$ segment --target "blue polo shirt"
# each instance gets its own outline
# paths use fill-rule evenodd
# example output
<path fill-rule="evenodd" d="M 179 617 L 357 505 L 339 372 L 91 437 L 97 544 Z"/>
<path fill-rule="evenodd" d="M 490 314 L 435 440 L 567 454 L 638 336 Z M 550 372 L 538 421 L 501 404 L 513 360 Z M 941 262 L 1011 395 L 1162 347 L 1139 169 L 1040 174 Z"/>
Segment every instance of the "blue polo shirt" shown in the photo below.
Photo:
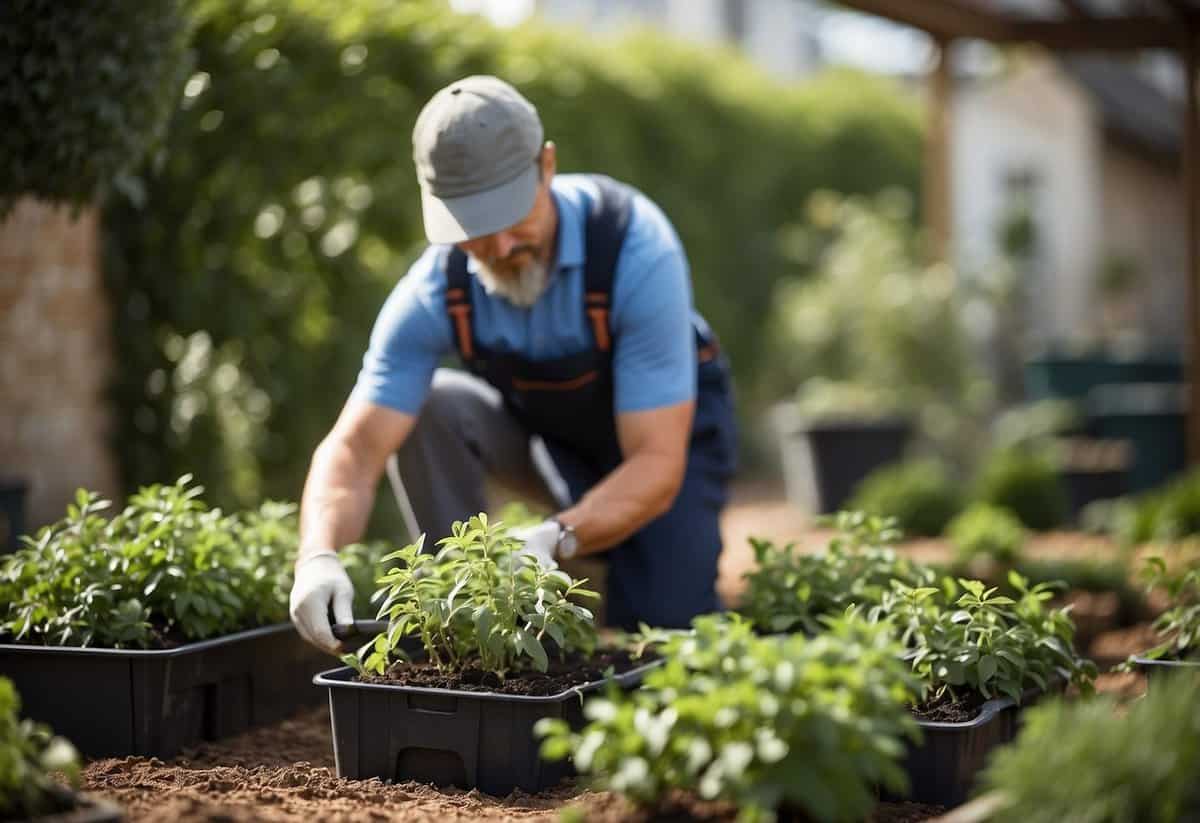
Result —
<path fill-rule="evenodd" d="M 617 265 L 610 320 L 613 333 L 614 413 L 654 409 L 694 399 L 696 388 L 694 317 L 689 268 L 684 250 L 671 223 L 654 203 L 639 192 L 634 198 L 628 230 Z M 488 293 L 476 278 L 471 278 L 474 336 L 482 345 L 496 352 L 513 353 L 531 360 L 551 359 L 594 348 L 595 342 L 584 312 L 585 219 L 589 203 L 597 194 L 594 184 L 585 175 L 556 175 L 550 185 L 559 216 L 557 249 L 546 289 L 531 307 L 523 308 Z M 444 246 L 430 246 L 395 286 L 377 318 L 353 397 L 416 416 L 428 392 L 434 370 L 444 356 L 456 350 L 452 327 L 445 306 L 446 275 L 442 264 Z M 474 261 L 468 258 L 468 271 L 475 271 Z"/>

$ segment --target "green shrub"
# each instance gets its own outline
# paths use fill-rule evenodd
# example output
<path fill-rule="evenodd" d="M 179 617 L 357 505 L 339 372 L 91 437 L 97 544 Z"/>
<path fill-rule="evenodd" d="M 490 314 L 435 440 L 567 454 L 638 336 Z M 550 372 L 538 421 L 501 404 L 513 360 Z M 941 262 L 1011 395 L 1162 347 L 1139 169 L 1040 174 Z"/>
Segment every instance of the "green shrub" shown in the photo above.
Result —
<path fill-rule="evenodd" d="M 535 730 L 545 738 L 541 751 L 549 760 L 572 756 L 575 767 L 597 788 L 619 792 L 642 805 L 654 807 L 674 788 L 737 805 L 741 821 L 773 820 L 778 807 L 804 811 L 808 819 L 823 821 L 863 820 L 874 805 L 877 785 L 902 794 L 908 781 L 899 764 L 906 738 L 916 738 L 915 724 L 905 707 L 913 700 L 915 685 L 887 631 L 850 616 L 828 620 L 827 631 L 817 636 L 757 637 L 747 622 L 716 616 L 697 617 L 692 632 L 675 637 L 662 649 L 667 664 L 650 672 L 639 690 L 626 692 L 613 688 L 605 698 L 590 698 L 583 707 L 589 725 L 576 733 L 562 719 L 541 720 Z"/>
<path fill-rule="evenodd" d="M 121 370 L 115 377 L 116 437 L 124 477 L 137 484 L 190 471 L 206 478 L 213 504 L 241 508 L 265 497 L 289 497 L 301 486 L 314 445 L 327 433 L 358 373 L 373 319 L 398 278 L 424 246 L 417 184 L 409 155 L 409 138 L 418 110 L 435 90 L 470 72 L 494 72 L 514 82 L 538 107 L 564 172 L 595 171 L 628 180 L 656 200 L 673 221 L 688 251 L 698 306 L 716 329 L 736 371 L 743 415 L 764 405 L 756 386 L 774 366 L 764 355 L 764 329 L 746 319 L 766 316 L 778 276 L 803 272 L 788 251 L 781 228 L 801 218 L 797 204 L 818 187 L 870 193 L 890 184 L 917 190 L 922 133 L 915 101 L 891 83 L 840 71 L 801 85 L 775 83 L 730 54 L 677 44 L 655 36 L 591 43 L 535 25 L 497 31 L 478 18 L 451 14 L 442 1 L 227 0 L 201 4 L 193 41 L 196 68 L 170 129 L 164 166 L 146 175 L 144 208 L 115 197 L 105 210 L 105 272 L 114 302 L 114 333 Z M 400 526 L 374 522 L 370 534 L 395 540 Z"/>
<path fill-rule="evenodd" d="M 296 505 L 269 501 L 255 509 L 229 515 L 209 507 L 200 497 L 203 491 L 187 474 L 172 485 L 155 485 L 139 490 L 122 510 L 111 517 L 104 516 L 111 504 L 94 493 L 79 490 L 64 519 L 22 539 L 25 546 L 0 561 L 0 635 L 21 642 L 51 645 L 148 648 L 183 639 L 196 640 L 286 620 L 293 565 L 298 543 Z M 378 568 L 379 548 L 351 550 L 343 556 L 364 566 Z M 368 577 L 365 587 L 368 594 L 374 589 Z"/>
<path fill-rule="evenodd" d="M 1168 542 L 1200 534 L 1200 470 L 1192 470 L 1161 488 L 1132 499 L 1122 498 L 1106 512 L 1105 522 L 1106 530 L 1127 543 L 1138 544 L 1155 541 Z"/>
<path fill-rule="evenodd" d="M 1200 687 L 1194 677 L 1182 676 L 1154 684 L 1145 697 L 1123 710 L 1112 699 L 1102 698 L 1080 702 L 1053 700 L 1026 711 L 1016 743 L 998 749 L 982 777 L 983 786 L 1002 795 L 1008 804 L 989 819 L 1001 823 L 1059 823 L 1067 820 L 1094 823 L 1171 823 L 1196 819 L 1200 811 Z"/>
<path fill-rule="evenodd" d="M 948 523 L 963 507 L 963 497 L 959 484 L 952 479 L 943 464 L 933 459 L 918 459 L 886 466 L 871 473 L 859 485 L 845 508 L 882 516 L 895 518 L 900 529 L 908 536 L 940 536 Z"/>
<path fill-rule="evenodd" d="M 65 739 L 53 736 L 49 728 L 33 721 L 20 719 L 20 699 L 12 682 L 7 678 L 0 676 L 0 820 L 15 820 L 32 819 L 46 813 L 62 811 L 61 804 L 55 796 L 54 789 L 58 785 L 51 773 L 62 773 L 74 784 L 78 783 L 80 760 L 75 748 Z"/>
<path fill-rule="evenodd" d="M 1168 607 L 1155 621 L 1154 626 L 1164 641 L 1144 655 L 1153 659 L 1164 657 L 1193 658 L 1200 654 L 1200 551 L 1195 546 L 1179 547 L 1169 557 L 1153 556 L 1148 558 L 1141 575 L 1149 590 L 1161 590 L 1168 599 Z"/>
<path fill-rule="evenodd" d="M 962 452 L 979 440 L 982 416 L 990 402 L 988 387 L 974 358 L 963 320 L 962 292 L 955 287 L 955 273 L 945 265 L 929 266 L 912 213 L 911 199 L 902 192 L 885 192 L 871 199 L 820 192 L 809 198 L 807 222 L 793 227 L 789 236 L 804 276 L 779 278 L 768 321 L 772 386 L 779 397 L 798 388 L 802 410 L 834 400 L 850 403 L 839 411 L 855 413 L 859 396 L 879 398 L 874 402 L 888 411 L 913 417 L 921 435 L 951 453 Z M 832 393 L 830 384 L 842 388 Z"/>
<path fill-rule="evenodd" d="M 115 0 L 80 5 L 49 0 L 8 0 L 0 8 L 0 100 L 0 209 L 2 218 L 22 195 L 79 205 L 91 202 L 112 185 L 140 200 L 144 195 L 134 173 L 146 154 L 161 143 L 168 118 L 176 106 L 190 64 L 186 50 L 188 27 L 183 0 L 156 0 L 132 4 Z"/>
<path fill-rule="evenodd" d="M 400 642 L 405 637 L 420 638 L 430 662 L 442 670 L 457 671 L 472 663 L 501 677 L 526 663 L 545 673 L 549 661 L 545 641 L 553 641 L 561 656 L 574 651 L 590 653 L 598 640 L 591 611 L 567 599 L 572 596 L 599 597 L 561 571 L 542 568 L 503 527 L 491 524 L 484 513 L 465 522 L 455 522 L 452 535 L 440 540 L 437 555 L 422 553 L 423 539 L 383 558 L 400 562 L 380 578 L 384 599 L 377 616 L 389 620 L 389 628 L 343 660 L 360 672 L 384 675 L 393 661 L 407 659 Z"/>
<path fill-rule="evenodd" d="M 1053 596 L 1054 585 L 1042 583 L 1033 586 L 1012 571 L 1008 581 L 1017 594 L 1017 600 L 1001 595 L 978 580 L 943 581 L 943 588 L 928 587 L 912 588 L 896 582 L 890 595 L 865 613 L 874 621 L 886 620 L 897 634 L 914 669 L 931 696 L 937 699 L 947 692 L 957 701 L 964 696 L 964 690 L 976 692 L 988 698 L 1004 694 L 1020 704 L 1024 690 L 1036 687 L 1044 692 L 1057 679 L 1090 693 L 1097 671 L 1093 663 L 1078 656 L 1073 646 L 1075 628 L 1065 609 L 1047 609 L 1044 603 Z"/>
<path fill-rule="evenodd" d="M 1009 511 L 983 502 L 972 505 L 949 524 L 946 533 L 955 548 L 957 561 L 967 563 L 977 558 L 985 558 L 1005 566 L 1012 566 L 1020 558 L 1027 536 L 1026 531 L 1021 522 Z"/>
<path fill-rule="evenodd" d="M 1067 496 L 1054 466 L 1050 460 L 1042 456 L 1019 450 L 1007 450 L 994 452 L 984 464 L 976 481 L 974 499 L 1010 511 L 1028 528 L 1039 531 L 1055 528 L 1065 521 L 1068 511 Z"/>
<path fill-rule="evenodd" d="M 744 575 L 747 585 L 740 609 L 761 632 L 803 631 L 812 634 L 822 631 L 825 617 L 838 614 L 853 604 L 870 605 L 878 603 L 890 590 L 891 581 L 898 580 L 910 586 L 928 585 L 933 579 L 932 572 L 896 553 L 892 546 L 899 536 L 893 521 L 856 512 L 842 512 L 832 520 L 840 532 L 822 553 L 808 554 L 798 551 L 794 543 L 781 547 L 767 540 L 751 539 L 756 561 L 754 569 Z"/>

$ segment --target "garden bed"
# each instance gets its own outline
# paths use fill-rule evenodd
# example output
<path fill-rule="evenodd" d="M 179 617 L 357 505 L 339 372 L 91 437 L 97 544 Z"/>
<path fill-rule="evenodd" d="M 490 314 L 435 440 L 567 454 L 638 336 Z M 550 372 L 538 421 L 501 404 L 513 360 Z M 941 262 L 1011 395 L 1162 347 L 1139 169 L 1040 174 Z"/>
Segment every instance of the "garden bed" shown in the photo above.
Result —
<path fill-rule="evenodd" d="M 177 759 L 166 761 L 136 757 L 103 759 L 86 765 L 83 787 L 123 806 L 129 823 L 206 823 L 216 818 L 231 823 L 337 820 L 346 823 L 378 823 L 382 821 L 557 821 L 562 808 L 579 807 L 591 821 L 627 820 L 633 808 L 611 793 L 588 791 L 571 780 L 535 795 L 518 790 L 501 799 L 478 791 L 439 789 L 417 783 L 387 784 L 379 780 L 347 780 L 335 776 L 328 709 L 320 708 L 225 741 L 212 742 L 187 750 Z M 907 803 L 881 803 L 872 819 L 877 823 L 914 823 L 936 817 L 940 809 Z"/>

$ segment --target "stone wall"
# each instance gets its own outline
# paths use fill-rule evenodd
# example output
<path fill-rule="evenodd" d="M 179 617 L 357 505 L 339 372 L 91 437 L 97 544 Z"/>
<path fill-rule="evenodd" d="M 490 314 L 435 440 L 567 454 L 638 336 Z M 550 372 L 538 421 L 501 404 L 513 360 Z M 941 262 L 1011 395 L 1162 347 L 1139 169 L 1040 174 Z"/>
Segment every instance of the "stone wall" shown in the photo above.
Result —
<path fill-rule="evenodd" d="M 88 209 L 73 217 L 70 211 L 25 199 L 0 224 L 0 476 L 17 478 L 27 483 L 26 530 L 61 517 L 76 488 L 89 487 L 112 497 L 119 489 L 116 461 L 108 442 L 110 413 L 105 397 L 106 381 L 112 367 L 109 306 L 100 275 L 98 214 Z"/>

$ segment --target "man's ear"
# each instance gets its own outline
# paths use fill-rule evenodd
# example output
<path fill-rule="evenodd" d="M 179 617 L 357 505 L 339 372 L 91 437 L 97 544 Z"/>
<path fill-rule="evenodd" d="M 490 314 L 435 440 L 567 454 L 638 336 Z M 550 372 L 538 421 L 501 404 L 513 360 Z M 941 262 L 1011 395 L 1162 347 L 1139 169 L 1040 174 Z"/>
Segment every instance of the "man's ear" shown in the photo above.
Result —
<path fill-rule="evenodd" d="M 542 179 L 548 182 L 553 177 L 556 172 L 557 165 L 556 160 L 556 145 L 551 141 L 546 141 L 543 147 L 540 158 Z"/>

